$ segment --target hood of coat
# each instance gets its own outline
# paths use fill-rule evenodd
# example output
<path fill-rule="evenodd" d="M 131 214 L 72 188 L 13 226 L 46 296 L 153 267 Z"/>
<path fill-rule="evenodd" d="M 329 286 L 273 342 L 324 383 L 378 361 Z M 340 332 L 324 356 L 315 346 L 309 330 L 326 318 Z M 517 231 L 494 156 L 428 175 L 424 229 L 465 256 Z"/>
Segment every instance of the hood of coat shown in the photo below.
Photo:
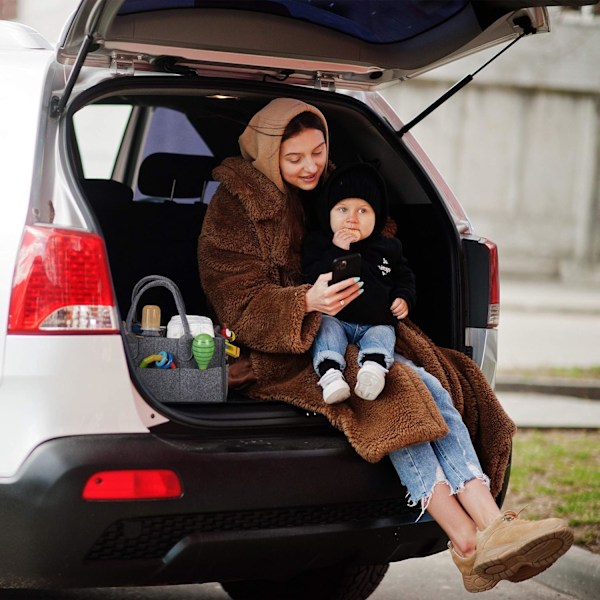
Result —
<path fill-rule="evenodd" d="M 264 259 L 286 272 L 293 272 L 292 278 L 299 277 L 300 268 L 299 259 L 292 261 L 289 252 L 290 234 L 288 229 L 280 226 L 282 214 L 287 198 L 266 176 L 253 166 L 251 162 L 238 156 L 225 159 L 213 172 L 213 177 L 221 183 L 215 194 L 225 194 L 236 198 L 237 202 L 230 207 L 232 221 L 247 218 L 253 223 L 252 228 L 258 237 L 259 245 Z M 237 213 L 241 208 L 243 215 Z"/>
<path fill-rule="evenodd" d="M 298 115 L 304 112 L 311 112 L 318 116 L 323 123 L 326 133 L 327 152 L 329 148 L 328 132 L 326 119 L 319 109 L 309 104 L 299 100 L 281 97 L 272 101 L 254 115 L 239 139 L 240 150 L 244 159 L 251 162 L 254 167 L 272 181 L 283 194 L 287 191 L 281 176 L 279 164 L 279 154 L 282 136 L 289 122 Z"/>
<path fill-rule="evenodd" d="M 271 180 L 265 175 L 255 168 L 250 161 L 238 156 L 224 159 L 221 164 L 213 170 L 213 178 L 231 194 L 239 198 L 245 211 L 253 222 L 260 222 L 273 219 L 282 212 L 285 201 L 285 197 Z"/>

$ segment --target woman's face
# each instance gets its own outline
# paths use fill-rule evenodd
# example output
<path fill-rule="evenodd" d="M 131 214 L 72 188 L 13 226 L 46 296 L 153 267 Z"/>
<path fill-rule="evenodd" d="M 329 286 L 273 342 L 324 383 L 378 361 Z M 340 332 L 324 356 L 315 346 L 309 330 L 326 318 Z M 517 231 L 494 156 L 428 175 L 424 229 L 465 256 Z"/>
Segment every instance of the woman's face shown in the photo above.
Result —
<path fill-rule="evenodd" d="M 316 129 L 304 129 L 299 133 L 283 142 L 280 148 L 279 160 L 281 176 L 285 182 L 302 190 L 308 191 L 316 187 L 325 168 L 327 159 L 327 148 L 323 132 Z"/>

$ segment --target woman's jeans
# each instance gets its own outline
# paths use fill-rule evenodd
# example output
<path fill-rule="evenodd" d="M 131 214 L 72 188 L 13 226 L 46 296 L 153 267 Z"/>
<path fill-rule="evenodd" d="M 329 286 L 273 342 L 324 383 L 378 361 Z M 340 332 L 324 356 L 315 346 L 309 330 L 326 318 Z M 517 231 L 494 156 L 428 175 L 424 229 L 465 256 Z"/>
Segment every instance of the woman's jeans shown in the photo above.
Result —
<path fill-rule="evenodd" d="M 386 364 L 386 368 L 390 368 L 394 361 L 395 332 L 392 325 L 365 325 L 349 323 L 327 315 L 322 315 L 321 326 L 315 338 L 312 348 L 313 364 L 315 371 L 319 374 L 318 366 L 326 359 L 335 361 L 343 372 L 346 366 L 345 355 L 348 343 L 356 344 L 359 349 L 358 364 L 362 366 L 365 355 L 378 354 L 383 355 Z"/>
<path fill-rule="evenodd" d="M 467 482 L 476 478 L 481 480 L 489 487 L 489 479 L 483 472 L 466 427 L 459 413 L 453 405 L 450 395 L 442 386 L 438 379 L 399 354 L 395 354 L 396 360 L 409 366 L 419 375 L 432 395 L 449 429 L 449 433 L 435 441 L 411 445 L 392 452 L 388 455 L 403 484 L 408 489 L 409 506 L 415 506 L 421 502 L 421 516 L 426 509 L 434 487 L 439 483 L 447 483 L 453 495 L 462 490 Z"/>

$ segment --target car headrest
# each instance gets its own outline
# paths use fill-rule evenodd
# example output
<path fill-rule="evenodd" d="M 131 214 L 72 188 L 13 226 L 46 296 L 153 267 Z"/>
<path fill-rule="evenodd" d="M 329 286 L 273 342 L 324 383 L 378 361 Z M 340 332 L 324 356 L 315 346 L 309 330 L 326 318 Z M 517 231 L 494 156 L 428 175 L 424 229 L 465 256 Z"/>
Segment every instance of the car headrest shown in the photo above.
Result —
<path fill-rule="evenodd" d="M 126 208 L 133 198 L 133 191 L 129 187 L 122 183 L 114 180 L 100 179 L 80 179 L 81 185 L 86 197 L 94 210 L 96 211 L 100 210 L 104 211 L 109 210 L 121 210 Z"/>
<path fill-rule="evenodd" d="M 215 157 L 170 153 L 155 153 L 146 157 L 141 164 L 138 179 L 138 186 L 141 193 L 147 196 L 170 198 L 198 198 L 202 196 L 206 182 L 212 180 L 211 172 L 217 165 L 218 161 Z"/>

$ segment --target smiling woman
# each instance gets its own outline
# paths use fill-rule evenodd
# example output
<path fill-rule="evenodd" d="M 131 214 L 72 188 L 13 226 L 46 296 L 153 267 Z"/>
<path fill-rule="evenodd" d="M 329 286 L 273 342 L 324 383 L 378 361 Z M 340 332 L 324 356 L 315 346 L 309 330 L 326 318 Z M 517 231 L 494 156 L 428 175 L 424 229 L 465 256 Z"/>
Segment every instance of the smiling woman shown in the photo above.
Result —
<path fill-rule="evenodd" d="M 268 400 L 275 396 L 293 405 L 324 415 L 332 425 L 341 430 L 360 456 L 371 463 L 388 456 L 408 494 L 408 505 L 421 508 L 417 521 L 427 512 L 450 538 L 451 555 L 469 592 L 491 590 L 500 580 L 523 581 L 551 566 L 571 545 L 574 537 L 564 521 L 555 517 L 532 523 L 510 511 L 501 512 L 494 499 L 499 485 L 499 474 L 489 463 L 482 467 L 469 431 L 453 402 L 469 389 L 486 420 L 492 418 L 498 435 L 489 446 L 509 446 L 514 427 L 490 388 L 466 358 L 443 372 L 460 380 L 470 371 L 469 384 L 458 390 L 448 391 L 432 372 L 439 370 L 416 352 L 429 343 L 418 331 L 402 322 L 415 295 L 413 273 L 405 261 L 399 239 L 381 234 L 388 220 L 388 203 L 383 180 L 375 168 L 362 162 L 324 172 L 324 159 L 317 167 L 313 154 L 325 142 L 326 120 L 319 109 L 300 100 L 284 97 L 273 99 L 252 117 L 240 139 L 242 157 L 226 158 L 214 173 L 221 184 L 210 204 L 199 240 L 199 263 L 203 287 L 218 318 L 237 329 L 239 342 L 247 351 L 256 378 L 244 391 L 253 399 Z M 349 248 L 341 224 L 358 226 L 364 237 L 352 247 L 363 254 L 361 276 L 330 285 L 330 257 Z M 323 243 L 306 234 L 303 271 L 314 269 L 318 275 L 304 284 L 298 272 L 300 258 L 293 234 L 308 221 L 288 210 L 291 202 L 308 211 L 313 206 L 321 220 Z M 220 235 L 231 215 L 235 214 L 240 243 L 233 249 Z M 308 117 L 322 121 L 319 129 L 297 126 Z M 337 220 L 336 209 L 361 209 Z M 320 188 L 326 178 L 322 193 L 311 203 L 311 194 Z M 355 317 L 350 323 L 345 313 L 356 306 Z M 508 459 L 505 453 L 500 470 L 503 478 Z M 350 342 L 358 348 L 358 357 L 347 349 Z M 315 384 L 315 372 L 323 395 L 319 398 Z M 310 349 L 313 368 L 305 359 Z M 276 231 L 277 244 L 268 243 Z"/>

